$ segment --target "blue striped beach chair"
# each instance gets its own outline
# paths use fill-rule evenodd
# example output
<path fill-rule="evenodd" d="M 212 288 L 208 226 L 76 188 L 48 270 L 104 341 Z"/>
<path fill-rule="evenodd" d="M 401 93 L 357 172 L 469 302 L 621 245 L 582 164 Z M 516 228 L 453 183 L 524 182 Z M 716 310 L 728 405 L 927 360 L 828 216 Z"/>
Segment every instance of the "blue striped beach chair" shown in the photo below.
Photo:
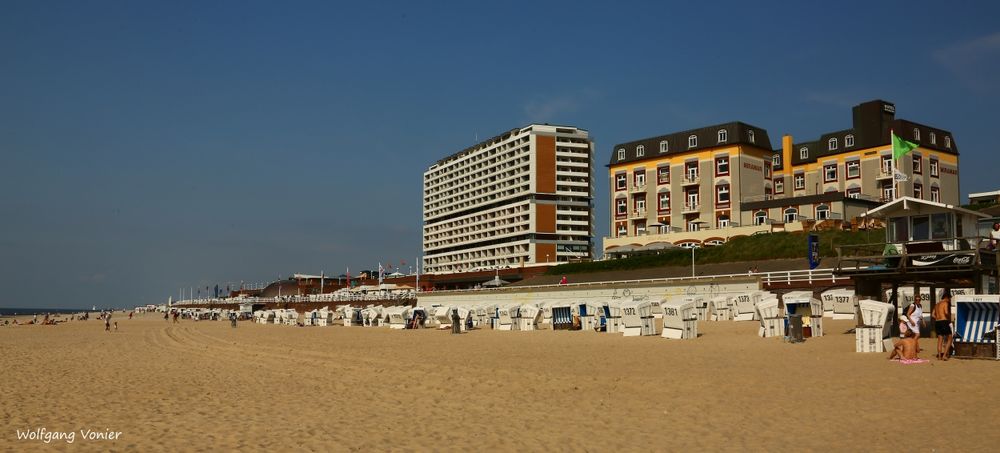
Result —
<path fill-rule="evenodd" d="M 971 295 L 967 296 L 956 296 L 956 322 L 955 343 L 997 344 L 995 331 L 1000 323 L 1000 296 L 982 296 Z M 995 332 L 987 339 L 985 334 Z"/>

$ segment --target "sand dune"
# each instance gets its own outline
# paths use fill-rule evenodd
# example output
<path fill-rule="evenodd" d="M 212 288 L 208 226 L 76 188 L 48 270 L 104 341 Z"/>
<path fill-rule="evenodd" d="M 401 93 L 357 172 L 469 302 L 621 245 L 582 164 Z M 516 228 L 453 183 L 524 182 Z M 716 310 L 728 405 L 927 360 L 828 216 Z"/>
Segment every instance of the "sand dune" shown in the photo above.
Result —
<path fill-rule="evenodd" d="M 0 449 L 134 450 L 304 449 L 311 450 L 675 450 L 692 448 L 718 450 L 889 450 L 898 448 L 988 450 L 999 439 L 993 427 L 1000 395 L 1000 364 L 988 361 L 953 361 L 908 365 L 885 361 L 885 354 L 854 354 L 849 321 L 827 321 L 828 336 L 795 345 L 755 337 L 756 323 L 701 322 L 699 340 L 683 341 L 578 332 L 502 332 L 480 330 L 457 336 L 441 331 L 393 331 L 375 328 L 302 328 L 244 323 L 232 330 L 226 322 L 165 322 L 155 314 L 128 320 L 118 316 L 120 331 L 106 334 L 100 321 L 75 321 L 55 326 L 0 327 L 1 359 L 4 379 Z M 118 440 L 84 440 L 78 432 L 72 445 L 16 439 L 16 431 L 41 429 L 50 431 L 109 430 L 123 433 Z M 947 426 L 937 438 L 930 427 L 935 416 Z M 925 357 L 933 357 L 934 339 L 924 339 Z M 908 432 L 899 423 L 910 420 Z"/>

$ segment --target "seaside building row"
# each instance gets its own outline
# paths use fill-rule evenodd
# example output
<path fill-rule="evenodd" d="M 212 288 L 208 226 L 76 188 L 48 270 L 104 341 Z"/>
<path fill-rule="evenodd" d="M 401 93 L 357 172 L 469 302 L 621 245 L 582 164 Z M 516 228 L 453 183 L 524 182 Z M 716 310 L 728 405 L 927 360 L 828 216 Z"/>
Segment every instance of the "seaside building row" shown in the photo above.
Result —
<path fill-rule="evenodd" d="M 957 144 L 949 131 L 895 117 L 895 105 L 878 99 L 853 107 L 852 128 L 822 134 L 817 140 L 795 142 L 791 135 L 783 135 L 780 147 L 773 148 L 766 130 L 739 121 L 615 144 L 608 167 L 610 191 L 610 236 L 603 239 L 604 252 L 614 254 L 618 249 L 632 251 L 660 243 L 684 247 L 716 246 L 733 237 L 766 231 L 840 227 L 870 209 L 903 196 L 950 204 L 960 204 Z M 891 132 L 920 146 L 893 164 L 890 134 Z"/>
<path fill-rule="evenodd" d="M 658 247 L 697 247 L 719 245 L 734 237 L 765 231 L 795 231 L 812 228 L 841 228 L 867 210 L 904 196 L 949 204 L 959 204 L 958 147 L 951 132 L 896 117 L 895 104 L 877 99 L 853 107 L 851 128 L 825 133 L 814 140 L 797 142 L 787 134 L 775 148 L 766 129 L 737 121 L 634 140 L 612 146 L 608 167 L 610 236 L 603 238 L 603 253 L 611 255 Z M 423 271 L 430 274 L 474 272 L 512 267 L 540 266 L 594 258 L 594 217 L 593 210 L 595 145 L 587 131 L 576 127 L 533 124 L 485 140 L 432 164 L 423 174 Z M 920 146 L 900 159 L 892 161 L 891 132 Z"/>

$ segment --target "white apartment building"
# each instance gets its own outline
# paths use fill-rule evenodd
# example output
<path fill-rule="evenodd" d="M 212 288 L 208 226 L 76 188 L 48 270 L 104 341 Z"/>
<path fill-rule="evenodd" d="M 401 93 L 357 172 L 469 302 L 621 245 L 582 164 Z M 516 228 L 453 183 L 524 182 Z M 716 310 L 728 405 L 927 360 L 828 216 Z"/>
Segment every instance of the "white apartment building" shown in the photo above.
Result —
<path fill-rule="evenodd" d="M 438 161 L 423 173 L 423 271 L 427 273 L 452 273 L 564 262 L 579 258 L 591 258 L 594 222 L 592 206 L 594 145 L 587 131 L 576 127 L 533 124 L 496 136 Z"/>

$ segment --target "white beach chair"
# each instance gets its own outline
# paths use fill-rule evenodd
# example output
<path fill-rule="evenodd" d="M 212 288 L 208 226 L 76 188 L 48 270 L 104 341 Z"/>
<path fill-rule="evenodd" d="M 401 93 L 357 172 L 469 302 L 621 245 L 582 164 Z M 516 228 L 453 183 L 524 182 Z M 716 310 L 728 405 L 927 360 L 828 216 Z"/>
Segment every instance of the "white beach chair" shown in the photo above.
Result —
<path fill-rule="evenodd" d="M 622 328 L 623 336 L 649 336 L 656 335 L 655 319 L 652 313 L 651 303 L 647 299 L 639 300 L 633 299 L 626 302 L 622 303 Z"/>
<path fill-rule="evenodd" d="M 697 316 L 695 304 L 692 300 L 681 297 L 665 299 L 660 303 L 663 313 L 663 328 L 661 337 L 672 339 L 696 339 L 698 334 L 697 327 Z"/>

